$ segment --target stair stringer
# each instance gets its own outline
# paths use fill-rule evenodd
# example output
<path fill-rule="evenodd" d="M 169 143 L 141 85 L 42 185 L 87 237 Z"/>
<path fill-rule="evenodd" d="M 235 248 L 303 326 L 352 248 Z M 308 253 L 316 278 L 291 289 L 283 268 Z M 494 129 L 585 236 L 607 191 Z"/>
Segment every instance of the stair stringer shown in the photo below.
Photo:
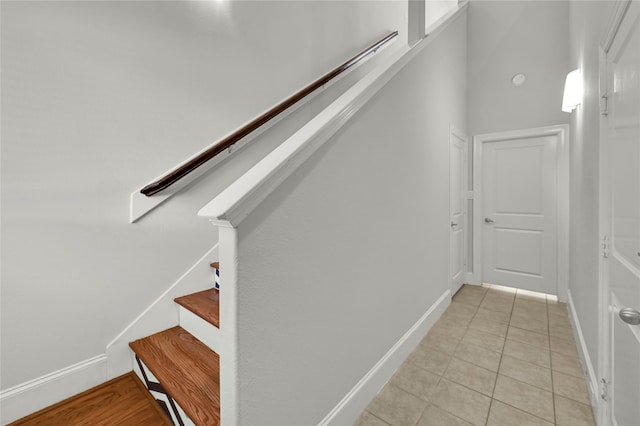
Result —
<path fill-rule="evenodd" d="M 120 333 L 106 346 L 107 368 L 107 380 L 133 370 L 133 361 L 129 347 L 129 342 L 151 335 L 179 324 L 179 309 L 174 299 L 181 296 L 204 290 L 213 286 L 215 277 L 215 270 L 210 267 L 210 261 L 218 259 L 218 242 L 205 253 L 180 277 Z"/>
<path fill-rule="evenodd" d="M 154 399 L 156 399 L 161 407 L 170 418 L 174 425 L 187 426 L 196 426 L 182 408 L 166 391 L 162 385 L 145 364 L 134 353 L 130 353 L 133 358 L 133 370 L 142 382 Z"/>

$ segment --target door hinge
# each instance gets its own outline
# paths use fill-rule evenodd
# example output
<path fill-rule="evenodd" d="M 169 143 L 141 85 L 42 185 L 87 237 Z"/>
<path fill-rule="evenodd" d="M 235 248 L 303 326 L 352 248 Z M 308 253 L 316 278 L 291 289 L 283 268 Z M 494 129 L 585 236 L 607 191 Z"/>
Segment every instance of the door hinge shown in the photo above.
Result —
<path fill-rule="evenodd" d="M 608 382 L 605 378 L 601 378 L 601 385 L 600 396 L 602 400 L 607 401 L 608 401 L 609 395 L 609 389 Z"/>
<path fill-rule="evenodd" d="M 607 116 L 609 112 L 608 109 L 608 94 L 605 93 L 605 94 L 601 96 L 600 101 L 600 114 L 604 116 Z"/>
<path fill-rule="evenodd" d="M 601 246 L 602 250 L 602 254 L 603 258 L 608 258 L 609 256 L 609 254 L 610 244 L 607 236 L 605 235 L 603 238 L 603 240 Z"/>

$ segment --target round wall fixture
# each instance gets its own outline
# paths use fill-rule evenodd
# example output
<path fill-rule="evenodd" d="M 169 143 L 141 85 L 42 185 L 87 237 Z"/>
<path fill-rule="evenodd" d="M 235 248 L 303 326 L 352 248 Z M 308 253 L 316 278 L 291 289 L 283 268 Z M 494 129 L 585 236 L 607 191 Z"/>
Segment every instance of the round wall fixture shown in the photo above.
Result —
<path fill-rule="evenodd" d="M 517 87 L 521 86 L 525 83 L 526 79 L 526 77 L 524 74 L 520 73 L 515 75 L 512 78 L 512 84 Z"/>

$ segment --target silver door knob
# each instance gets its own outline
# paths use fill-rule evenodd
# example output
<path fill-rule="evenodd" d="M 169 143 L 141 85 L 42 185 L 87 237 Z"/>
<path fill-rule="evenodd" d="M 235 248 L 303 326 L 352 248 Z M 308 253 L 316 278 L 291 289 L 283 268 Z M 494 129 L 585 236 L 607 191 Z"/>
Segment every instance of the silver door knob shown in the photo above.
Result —
<path fill-rule="evenodd" d="M 453 228 L 457 226 L 458 226 L 458 224 L 452 221 L 451 224 L 451 228 Z"/>
<path fill-rule="evenodd" d="M 640 312 L 632 308 L 625 308 L 620 310 L 619 317 L 626 323 L 633 325 L 640 325 Z"/>
<path fill-rule="evenodd" d="M 485 216 L 484 221 L 487 224 L 494 224 L 495 222 L 496 221 L 490 218 L 486 217 Z"/>

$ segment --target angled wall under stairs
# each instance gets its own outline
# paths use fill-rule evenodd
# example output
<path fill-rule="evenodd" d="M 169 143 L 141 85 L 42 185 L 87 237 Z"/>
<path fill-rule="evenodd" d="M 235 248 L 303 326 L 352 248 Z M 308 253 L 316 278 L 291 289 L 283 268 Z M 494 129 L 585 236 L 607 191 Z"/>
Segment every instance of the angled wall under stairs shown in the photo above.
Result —
<path fill-rule="evenodd" d="M 113 378 L 132 370 L 134 363 L 130 354 L 129 343 L 169 328 L 180 323 L 180 305 L 175 303 L 174 299 L 214 287 L 216 278 L 216 269 L 210 266 L 211 260 L 218 258 L 218 243 L 208 250 L 181 276 L 154 301 L 116 337 L 106 347 L 107 365 L 107 379 Z"/>

